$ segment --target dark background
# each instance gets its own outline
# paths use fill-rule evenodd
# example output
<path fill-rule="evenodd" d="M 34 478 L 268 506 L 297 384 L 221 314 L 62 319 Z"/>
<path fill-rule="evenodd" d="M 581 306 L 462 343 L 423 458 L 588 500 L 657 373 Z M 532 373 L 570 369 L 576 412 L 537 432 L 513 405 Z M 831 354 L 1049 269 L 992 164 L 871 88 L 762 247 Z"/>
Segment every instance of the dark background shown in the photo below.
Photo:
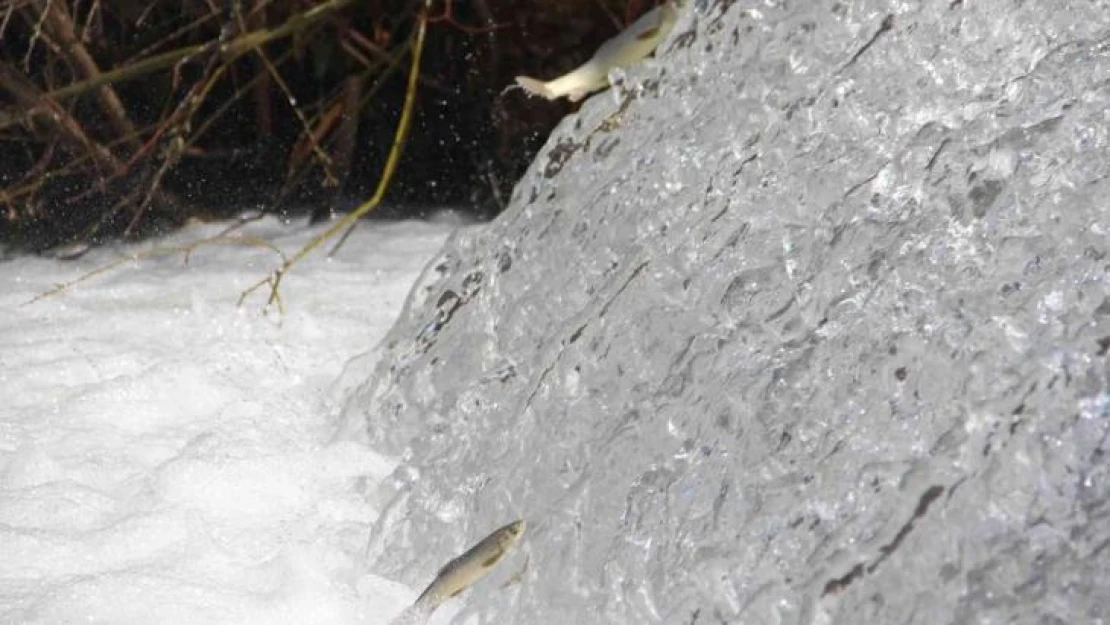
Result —
<path fill-rule="evenodd" d="M 402 48 L 410 41 L 422 2 L 395 0 L 357 0 L 260 48 L 280 83 L 255 51 L 226 61 L 210 49 L 161 69 L 139 73 L 108 85 L 136 131 L 129 141 L 113 123 L 96 88 L 64 98 L 51 93 L 90 76 L 77 57 L 82 49 L 103 74 L 188 45 L 207 44 L 281 26 L 323 3 L 290 1 L 207 4 L 195 1 L 150 3 L 109 0 L 91 13 L 88 4 L 61 1 L 62 14 L 43 1 L 16 3 L 0 36 L 0 137 L 0 240 L 19 249 L 42 250 L 61 244 L 164 232 L 191 218 L 222 219 L 248 209 L 316 219 L 353 207 L 376 189 L 401 111 L 411 56 Z M 377 217 L 417 217 L 442 206 L 467 211 L 482 219 L 494 217 L 554 124 L 572 108 L 570 104 L 525 97 L 518 89 L 502 93 L 519 73 L 549 79 L 576 67 L 624 24 L 652 7 L 650 0 L 437 0 L 432 7 L 412 125 L 401 162 Z M 222 65 L 226 66 L 188 115 L 188 124 L 166 122 Z M 345 87 L 358 95 L 334 125 L 320 126 L 321 114 L 342 99 Z M 328 184 L 321 161 L 305 149 L 307 135 L 320 129 L 318 145 L 331 159 L 334 184 Z M 115 166 L 96 165 L 87 157 L 97 143 L 115 159 Z M 182 153 L 172 154 L 170 130 L 176 130 L 189 147 Z M 61 110 L 71 126 L 60 126 L 47 115 Z M 366 65 L 392 54 L 396 67 Z M 83 139 L 75 142 L 71 128 L 77 127 Z M 357 42 L 370 41 L 377 54 Z"/>

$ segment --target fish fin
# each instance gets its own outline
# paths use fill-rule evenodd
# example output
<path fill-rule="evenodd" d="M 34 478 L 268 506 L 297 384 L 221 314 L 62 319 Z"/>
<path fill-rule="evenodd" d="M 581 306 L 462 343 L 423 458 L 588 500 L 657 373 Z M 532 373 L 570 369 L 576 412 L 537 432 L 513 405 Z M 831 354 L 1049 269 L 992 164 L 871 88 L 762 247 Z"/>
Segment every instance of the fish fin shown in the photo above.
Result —
<path fill-rule="evenodd" d="M 487 569 L 493 567 L 502 557 L 503 553 L 499 553 L 495 555 L 482 562 L 481 567 Z"/>
<path fill-rule="evenodd" d="M 390 622 L 390 625 L 425 625 L 429 619 L 432 611 L 418 601 L 404 610 Z"/>
<path fill-rule="evenodd" d="M 584 89 L 577 89 L 571 91 L 567 94 L 567 98 L 569 102 L 574 103 L 578 102 L 584 98 L 589 92 Z"/>
<path fill-rule="evenodd" d="M 555 99 L 559 96 L 553 93 L 546 83 L 537 79 L 525 76 L 517 76 L 515 80 L 518 86 L 530 95 L 537 95 L 549 100 Z"/>
<path fill-rule="evenodd" d="M 515 573 L 505 582 L 501 586 L 502 589 L 521 582 L 529 566 L 530 558 L 526 556 L 525 561 L 521 569 Z"/>
<path fill-rule="evenodd" d="M 656 37 L 660 30 L 660 27 L 654 27 L 644 31 L 636 36 L 636 39 L 643 41 L 650 40 Z"/>

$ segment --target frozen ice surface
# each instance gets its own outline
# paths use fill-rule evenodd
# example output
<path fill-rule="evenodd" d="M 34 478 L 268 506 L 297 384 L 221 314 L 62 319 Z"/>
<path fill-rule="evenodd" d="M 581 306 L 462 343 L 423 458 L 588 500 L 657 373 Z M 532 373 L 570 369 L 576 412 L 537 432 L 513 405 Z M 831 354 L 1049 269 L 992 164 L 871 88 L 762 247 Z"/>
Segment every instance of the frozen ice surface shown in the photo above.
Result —
<path fill-rule="evenodd" d="M 1110 3 L 1084 1 L 788 2 L 691 2 L 657 60 L 630 70 L 622 106 L 609 93 L 594 97 L 558 128 L 517 189 L 510 207 L 491 227 L 455 235 L 426 273 L 384 346 L 384 360 L 347 404 L 346 415 L 373 447 L 404 459 L 376 496 L 382 508 L 369 548 L 376 571 L 414 585 L 488 529 L 522 516 L 531 528 L 500 576 L 523 570 L 520 583 L 503 588 L 494 580 L 469 596 L 454 622 L 529 623 L 1089 623 L 1110 621 L 1110 371 Z"/>
<path fill-rule="evenodd" d="M 288 313 L 280 323 L 259 313 L 263 295 L 235 308 L 238 293 L 277 265 L 271 251 L 237 244 L 198 247 L 184 265 L 181 253 L 132 261 L 53 297 L 22 305 L 55 284 L 150 248 L 188 242 L 220 232 L 226 223 L 191 227 L 167 240 L 95 250 L 72 263 L 25 257 L 0 263 L 0 577 L 0 623 L 106 623 L 117 624 L 216 623 L 384 623 L 414 598 L 412 589 L 372 574 L 365 562 L 366 540 L 379 510 L 364 496 L 396 463 L 355 440 L 334 437 L 336 379 L 348 358 L 371 350 L 393 322 L 419 270 L 442 244 L 452 226 L 412 222 L 363 224 L 335 259 L 311 256 L 287 275 L 282 289 Z M 289 254 L 321 230 L 286 227 L 271 219 L 249 225 L 244 232 L 272 240 Z"/>

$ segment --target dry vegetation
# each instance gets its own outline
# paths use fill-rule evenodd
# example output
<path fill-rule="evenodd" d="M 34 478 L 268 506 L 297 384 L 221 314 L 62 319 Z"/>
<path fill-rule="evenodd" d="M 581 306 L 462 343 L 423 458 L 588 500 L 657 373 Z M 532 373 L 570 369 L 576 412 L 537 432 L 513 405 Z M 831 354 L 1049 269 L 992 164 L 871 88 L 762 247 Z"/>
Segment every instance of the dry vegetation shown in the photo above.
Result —
<path fill-rule="evenodd" d="M 309 189 L 316 205 L 331 208 L 342 189 L 376 189 L 379 202 L 390 177 L 380 175 L 388 158 L 396 169 L 402 109 L 418 88 L 424 123 L 416 122 L 409 156 L 431 167 L 399 167 L 398 179 L 411 178 L 417 186 L 450 174 L 455 163 L 489 162 L 486 173 L 495 194 L 513 182 L 504 174 L 520 164 L 522 143 L 534 150 L 536 130 L 564 112 L 552 106 L 530 115 L 521 113 L 523 103 L 496 96 L 516 71 L 542 71 L 547 60 L 565 68 L 649 2 L 642 0 L 435 0 L 426 8 L 424 0 L 9 0 L 0 7 L 0 237 L 33 248 L 162 230 L 191 217 L 218 213 L 220 196 L 240 208 L 246 197 L 262 197 L 270 209 Z M 437 166 L 434 138 L 442 114 L 447 133 L 471 127 L 480 140 L 463 137 L 468 148 L 445 166 Z M 408 84 L 418 34 L 427 25 L 426 62 Z M 378 179 L 351 184 L 361 162 L 371 162 Z"/>

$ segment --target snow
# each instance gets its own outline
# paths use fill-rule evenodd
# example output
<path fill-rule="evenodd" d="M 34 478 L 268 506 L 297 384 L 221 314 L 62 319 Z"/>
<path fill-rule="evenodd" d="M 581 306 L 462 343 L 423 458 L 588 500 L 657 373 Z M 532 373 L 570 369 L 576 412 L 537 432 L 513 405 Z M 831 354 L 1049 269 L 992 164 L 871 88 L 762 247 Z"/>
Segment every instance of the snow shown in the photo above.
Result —
<path fill-rule="evenodd" d="M 337 379 L 350 359 L 370 352 L 394 321 L 411 285 L 457 223 L 413 222 L 363 224 L 334 259 L 318 251 L 291 270 L 281 285 L 286 314 L 262 313 L 265 295 L 260 291 L 237 308 L 238 294 L 280 264 L 273 250 L 238 243 L 200 246 L 189 255 L 157 251 L 219 234 L 228 224 L 193 225 L 163 240 L 97 249 L 70 263 L 25 256 L 0 264 L 0 498 L 0 623 L 385 623 L 412 601 L 417 590 L 374 575 L 363 562 L 367 539 L 377 513 L 368 494 L 397 464 L 358 441 L 335 435 L 344 387 Z M 254 235 L 269 240 L 288 255 L 323 229 L 296 227 L 269 218 L 246 225 L 232 236 Z M 30 304 L 26 303 L 60 283 L 118 261 L 117 267 Z M 364 374 L 374 364 L 367 355 L 351 366 Z"/>

